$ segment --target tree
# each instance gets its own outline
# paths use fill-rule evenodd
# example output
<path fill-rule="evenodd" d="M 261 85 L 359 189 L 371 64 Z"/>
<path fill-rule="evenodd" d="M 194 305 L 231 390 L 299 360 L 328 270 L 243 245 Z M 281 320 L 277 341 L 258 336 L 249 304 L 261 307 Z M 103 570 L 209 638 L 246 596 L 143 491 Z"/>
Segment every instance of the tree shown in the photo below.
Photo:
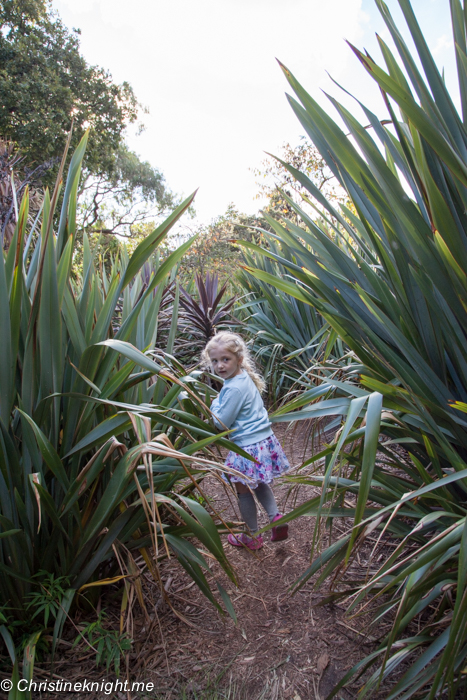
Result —
<path fill-rule="evenodd" d="M 79 30 L 69 31 L 44 0 L 7 0 L 0 7 L 0 135 L 17 144 L 21 158 L 15 159 L 16 169 L 22 171 L 18 178 L 22 185 L 47 185 L 52 182 L 73 120 L 71 152 L 80 140 L 86 128 L 90 127 L 89 145 L 84 164 L 84 176 L 80 194 L 81 225 L 89 231 L 132 235 L 136 224 L 163 214 L 176 203 L 160 171 L 141 159 L 124 144 L 126 126 L 137 121 L 139 106 L 130 84 L 116 85 L 108 72 L 101 68 L 89 66 L 79 52 Z M 15 224 L 14 210 L 8 201 L 8 208 L 0 211 L 2 227 Z"/>
<path fill-rule="evenodd" d="M 139 225 L 164 213 L 177 204 L 172 192 L 166 187 L 164 176 L 148 162 L 142 160 L 122 143 L 115 153 L 112 168 L 110 174 L 96 175 L 88 171 L 82 183 L 79 194 L 80 200 L 80 224 L 88 230 L 92 228 L 96 232 L 106 234 L 118 233 L 119 235 L 129 237 L 134 235 Z"/>
<path fill-rule="evenodd" d="M 347 194 L 339 184 L 323 158 L 315 146 L 304 138 L 300 142 L 295 148 L 288 143 L 282 146 L 280 160 L 270 155 L 261 163 L 261 167 L 253 170 L 257 179 L 258 190 L 257 199 L 267 197 L 267 204 L 263 211 L 274 218 L 279 219 L 286 217 L 298 224 L 300 223 L 285 195 L 301 206 L 309 210 L 310 205 L 316 212 L 316 204 L 311 204 L 309 194 L 304 186 L 292 176 L 290 172 L 282 163 L 286 163 L 307 176 L 329 201 L 347 202 L 348 198 Z"/>
<path fill-rule="evenodd" d="M 115 165 L 114 153 L 122 143 L 123 133 L 127 125 L 136 121 L 138 113 L 138 103 L 130 85 L 125 82 L 121 85 L 115 84 L 108 72 L 101 68 L 88 65 L 79 50 L 79 30 L 69 31 L 44 2 L 19 0 L 3 3 L 0 16 L 0 133 L 18 144 L 28 164 L 36 166 L 48 162 L 52 165 L 56 164 L 64 149 L 72 118 L 75 122 L 71 146 L 72 150 L 78 143 L 89 125 L 91 132 L 85 164 L 88 171 L 99 175 L 112 173 Z M 51 183 L 54 173 L 50 172 L 42 179 Z"/>
<path fill-rule="evenodd" d="M 190 248 L 181 265 L 182 276 L 193 276 L 197 274 L 203 277 L 209 272 L 217 274 L 221 283 L 227 280 L 233 281 L 238 267 L 242 260 L 242 252 L 234 242 L 238 239 L 261 242 L 262 236 L 254 229 L 268 227 L 265 219 L 260 216 L 243 214 L 238 211 L 232 202 L 228 207 L 226 212 L 212 220 L 210 224 L 198 226 L 193 233 L 197 233 L 197 238 Z"/>
<path fill-rule="evenodd" d="M 243 264 L 243 255 L 240 248 L 235 244 L 236 239 L 252 241 L 264 247 L 268 247 L 267 241 L 261 231 L 273 232 L 266 215 L 278 220 L 286 218 L 303 227 L 303 222 L 295 213 L 286 196 L 319 218 L 321 213 L 318 207 L 311 203 L 308 192 L 290 173 L 281 161 L 289 164 L 312 180 L 314 184 L 328 199 L 349 206 L 348 195 L 336 180 L 328 166 L 315 147 L 304 138 L 296 148 L 287 143 L 283 146 L 280 161 L 270 155 L 263 161 L 260 168 L 252 170 L 258 179 L 258 190 L 257 199 L 266 197 L 266 204 L 261 212 L 250 215 L 240 213 L 233 203 L 229 205 L 225 213 L 212 220 L 210 224 L 199 226 L 194 232 L 199 235 L 182 263 L 182 275 L 197 275 L 205 276 L 207 272 L 217 273 L 222 283 L 227 279 L 234 280 L 239 265 Z M 333 238 L 333 233 L 331 229 L 328 234 Z"/>
<path fill-rule="evenodd" d="M 38 21 L 44 18 L 47 12 L 46 4 L 46 0 L 3 0 L 0 10 L 0 20 L 2 23 L 10 23 L 18 26 L 22 26 L 28 21 Z"/>

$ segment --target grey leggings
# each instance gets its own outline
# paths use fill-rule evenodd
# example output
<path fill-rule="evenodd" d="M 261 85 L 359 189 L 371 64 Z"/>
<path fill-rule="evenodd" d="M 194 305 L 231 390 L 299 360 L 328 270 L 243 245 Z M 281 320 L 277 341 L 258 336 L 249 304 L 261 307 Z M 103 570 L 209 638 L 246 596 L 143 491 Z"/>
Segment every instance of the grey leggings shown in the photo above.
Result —
<path fill-rule="evenodd" d="M 255 533 L 258 529 L 257 518 L 257 510 L 255 500 L 251 492 L 247 492 L 238 494 L 240 512 L 242 517 L 251 533 Z M 259 502 L 265 510 L 268 516 L 270 523 L 278 513 L 277 503 L 271 488 L 267 483 L 259 483 L 253 491 Z"/>

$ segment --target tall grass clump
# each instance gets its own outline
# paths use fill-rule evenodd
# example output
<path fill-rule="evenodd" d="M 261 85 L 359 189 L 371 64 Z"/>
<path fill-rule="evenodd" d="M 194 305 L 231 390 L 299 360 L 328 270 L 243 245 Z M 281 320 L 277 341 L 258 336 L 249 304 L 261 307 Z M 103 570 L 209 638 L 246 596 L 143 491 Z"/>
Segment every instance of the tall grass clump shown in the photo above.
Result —
<path fill-rule="evenodd" d="M 309 374 L 316 365 L 327 361 L 333 367 L 342 357 L 347 349 L 322 315 L 311 306 L 278 288 L 274 283 L 260 280 L 247 270 L 252 265 L 266 273 L 271 278 L 284 278 L 288 273 L 287 269 L 277 261 L 264 257 L 255 256 L 245 251 L 243 255 L 244 267 L 237 272 L 237 278 L 244 292 L 243 304 L 236 312 L 242 312 L 245 332 L 251 337 L 250 344 L 256 359 L 261 365 L 268 388 L 268 398 L 271 405 L 279 403 L 287 393 L 294 390 L 299 391 L 303 383 L 309 381 Z M 269 240 L 268 248 L 277 254 L 280 250 L 275 241 Z"/>
<path fill-rule="evenodd" d="M 82 272 L 73 268 L 76 232 L 76 196 L 86 141 L 85 136 L 71 159 L 59 216 L 55 211 L 60 194 L 63 163 L 52 198 L 46 191 L 42 212 L 28 232 L 28 192 L 21 199 L 16 229 L 7 253 L 0 254 L 0 333 L 2 352 L 0 367 L 0 632 L 19 676 L 19 650 L 24 648 L 23 673 L 31 675 L 36 644 L 44 629 L 50 630 L 54 645 L 78 596 L 85 594 L 90 601 L 101 585 L 120 583 L 123 587 L 122 617 L 124 621 L 131 589 L 144 608 L 141 574 L 146 567 L 162 588 L 158 566 L 161 560 L 174 554 L 214 605 L 221 609 L 203 572 L 209 566 L 195 541 L 219 561 L 231 579 L 234 575 L 225 557 L 216 524 L 197 498 L 191 498 L 207 470 L 217 475 L 218 465 L 208 447 L 219 438 L 209 423 L 209 388 L 201 383 L 198 374 L 188 375 L 172 355 L 177 323 L 178 303 L 174 303 L 163 350 L 156 346 L 163 292 L 191 241 L 187 241 L 162 260 L 156 254 L 167 233 L 192 202 L 191 196 L 137 246 L 130 258 L 123 252 L 107 270 L 97 267 L 85 235 Z M 227 594 L 220 585 L 219 592 L 228 610 L 233 613 Z M 221 435 L 221 444 L 230 445 Z"/>
<path fill-rule="evenodd" d="M 293 511 L 291 518 L 306 513 L 328 521 L 341 517 L 348 526 L 346 534 L 319 553 L 297 584 L 301 585 L 316 573 L 316 585 L 332 580 L 331 598 L 346 597 L 351 615 L 371 600 L 379 647 L 351 670 L 330 697 L 355 676 L 368 672 L 358 697 L 371 697 L 385 680 L 386 698 L 455 697 L 466 688 L 467 640 L 467 224 L 467 7 L 457 0 L 450 1 L 461 108 L 460 114 L 423 36 L 409 0 L 398 0 L 418 55 L 412 55 L 384 2 L 375 0 L 396 48 L 396 54 L 378 37 L 385 67 L 352 46 L 354 54 L 381 90 L 385 113 L 377 116 L 363 105 L 362 123 L 333 97 L 329 98 L 344 125 L 342 129 L 306 91 L 287 68 L 282 67 L 294 95 L 287 97 L 304 130 L 319 150 L 340 185 L 345 188 L 354 207 L 336 210 L 305 175 L 288 165 L 289 171 L 327 213 L 327 228 L 288 199 L 303 225 L 269 220 L 278 249 L 266 251 L 249 244 L 251 254 L 269 257 L 285 267 L 288 275 L 274 278 L 263 266 L 249 265 L 249 273 L 318 310 L 354 355 L 348 376 L 328 378 L 278 411 L 276 421 L 324 416 L 342 417 L 342 426 L 332 444 L 306 462 L 307 474 L 295 478 L 322 486 L 321 495 Z M 363 571 L 354 566 L 358 551 L 372 534 Z M 309 472 L 316 462 L 324 465 L 324 473 Z M 390 534 L 392 547 L 381 547 Z"/>

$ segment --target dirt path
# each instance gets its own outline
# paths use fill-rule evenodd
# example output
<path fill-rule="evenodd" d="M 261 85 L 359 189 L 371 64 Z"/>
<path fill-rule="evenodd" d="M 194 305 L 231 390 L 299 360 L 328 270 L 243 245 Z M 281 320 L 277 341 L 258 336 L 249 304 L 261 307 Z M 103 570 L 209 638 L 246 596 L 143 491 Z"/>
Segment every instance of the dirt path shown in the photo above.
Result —
<path fill-rule="evenodd" d="M 231 618 L 221 618 L 176 563 L 166 563 L 163 580 L 176 582 L 170 592 L 175 606 L 189 619 L 193 627 L 187 626 L 167 611 L 160 621 L 163 642 L 152 656 L 145 649 L 145 662 L 138 675 L 156 683 L 160 696 L 170 700 L 182 697 L 181 690 L 193 691 L 197 698 L 205 698 L 206 688 L 231 686 L 232 698 L 266 699 L 289 698 L 296 700 L 325 698 L 335 684 L 356 661 L 374 648 L 374 643 L 366 637 L 362 623 L 344 620 L 344 609 L 336 605 L 313 607 L 324 597 L 325 591 L 312 592 L 310 584 L 293 596 L 288 589 L 310 564 L 310 546 L 315 519 L 304 517 L 291 524 L 289 540 L 271 544 L 269 532 L 265 537 L 265 547 L 255 554 L 243 549 L 229 546 L 224 536 L 224 545 L 238 576 L 237 590 L 214 562 L 211 570 L 231 595 L 238 619 L 236 626 Z M 204 481 L 204 489 L 227 520 L 240 519 L 234 503 L 217 483 Z M 278 433 L 293 464 L 300 464 L 303 445 L 294 440 L 294 451 L 289 433 L 279 429 Z M 297 497 L 297 493 L 290 495 L 290 485 L 276 482 L 275 491 L 281 510 L 291 510 L 290 500 Z M 297 503 L 303 502 L 317 493 L 312 487 L 300 486 Z M 354 698 L 357 693 L 341 691 L 341 698 Z M 267 523 L 264 513 L 260 517 L 261 527 Z"/>
<path fill-rule="evenodd" d="M 214 590 L 216 578 L 229 591 L 237 616 L 237 625 L 229 616 L 221 617 L 174 558 L 161 566 L 163 581 L 173 606 L 189 623 L 182 622 L 161 598 L 160 591 L 148 573 L 144 574 L 144 586 L 150 620 L 146 620 L 136 600 L 133 601 L 133 648 L 130 655 L 128 677 L 132 680 L 154 683 L 156 691 L 146 695 L 116 692 L 104 697 L 117 700 L 155 699 L 160 700 L 285 700 L 323 700 L 348 669 L 375 648 L 374 640 L 368 638 L 364 619 L 345 619 L 345 609 L 338 605 L 316 606 L 326 594 L 326 588 L 313 592 L 311 581 L 292 597 L 290 587 L 309 565 L 314 518 L 304 517 L 291 523 L 289 539 L 275 544 L 270 542 L 270 533 L 266 534 L 264 548 L 255 553 L 229 545 L 223 535 L 224 546 L 238 577 L 238 589 L 212 560 L 210 581 Z M 55 670 L 58 677 L 97 680 L 112 678 L 113 674 L 95 666 L 95 655 L 85 647 L 73 651 L 69 648 L 57 662 Z M 202 486 L 217 510 L 228 520 L 240 520 L 235 501 L 217 481 L 207 478 Z M 306 434 L 302 426 L 293 433 L 280 424 L 276 432 L 283 444 L 292 465 L 296 466 L 303 461 Z M 292 493 L 286 481 L 274 485 L 280 509 L 285 512 L 319 493 L 314 487 L 302 485 Z M 109 623 L 118 630 L 121 593 L 114 601 L 103 599 L 102 604 L 109 613 Z M 356 697 L 360 681 L 348 691 L 340 691 L 339 698 L 350 700 Z M 82 700 L 102 699 L 102 694 L 87 693 Z M 333 524 L 333 537 L 338 536 L 342 522 Z M 266 515 L 261 513 L 259 521 L 261 526 L 266 525 Z M 126 676 L 123 664 L 121 678 Z"/>

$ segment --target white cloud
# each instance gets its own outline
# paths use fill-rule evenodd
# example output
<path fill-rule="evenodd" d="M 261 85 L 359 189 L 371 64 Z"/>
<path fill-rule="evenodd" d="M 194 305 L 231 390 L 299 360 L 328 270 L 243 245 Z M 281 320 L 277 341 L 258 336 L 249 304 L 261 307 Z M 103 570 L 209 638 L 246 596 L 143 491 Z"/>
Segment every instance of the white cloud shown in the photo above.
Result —
<path fill-rule="evenodd" d="M 435 46 L 432 50 L 433 56 L 437 57 L 441 54 L 447 49 L 453 48 L 453 43 L 452 38 L 444 34 L 438 38 Z"/>

